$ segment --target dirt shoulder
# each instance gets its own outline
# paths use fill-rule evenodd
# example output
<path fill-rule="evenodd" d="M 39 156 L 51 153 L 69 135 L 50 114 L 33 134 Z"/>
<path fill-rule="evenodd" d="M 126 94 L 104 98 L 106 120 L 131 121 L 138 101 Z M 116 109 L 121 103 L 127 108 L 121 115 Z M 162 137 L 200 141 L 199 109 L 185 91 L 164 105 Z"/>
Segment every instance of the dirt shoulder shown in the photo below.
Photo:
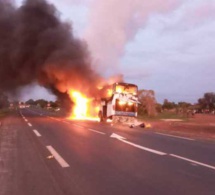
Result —
<path fill-rule="evenodd" d="M 181 135 L 203 139 L 207 139 L 215 141 L 215 115 L 198 114 L 191 118 L 187 121 L 169 120 L 161 121 L 163 120 L 146 122 L 151 124 L 153 130 L 159 131 L 166 132 L 176 135 Z"/>

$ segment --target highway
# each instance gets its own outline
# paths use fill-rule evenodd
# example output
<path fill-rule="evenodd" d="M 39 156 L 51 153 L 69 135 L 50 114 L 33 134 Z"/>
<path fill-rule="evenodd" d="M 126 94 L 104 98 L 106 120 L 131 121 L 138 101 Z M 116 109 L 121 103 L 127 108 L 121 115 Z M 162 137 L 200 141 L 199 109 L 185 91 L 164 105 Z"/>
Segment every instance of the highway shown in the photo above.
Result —
<path fill-rule="evenodd" d="M 64 118 L 49 116 L 46 112 L 32 110 L 25 108 L 17 111 L 2 121 L 2 125 L 0 129 L 1 140 L 0 145 L 0 195 L 46 195 L 50 194 L 55 195 L 144 195 L 215 195 L 215 142 L 194 139 L 190 138 L 173 136 L 142 128 L 117 127 L 113 126 L 109 123 L 105 123 L 77 121 L 70 121 Z"/>

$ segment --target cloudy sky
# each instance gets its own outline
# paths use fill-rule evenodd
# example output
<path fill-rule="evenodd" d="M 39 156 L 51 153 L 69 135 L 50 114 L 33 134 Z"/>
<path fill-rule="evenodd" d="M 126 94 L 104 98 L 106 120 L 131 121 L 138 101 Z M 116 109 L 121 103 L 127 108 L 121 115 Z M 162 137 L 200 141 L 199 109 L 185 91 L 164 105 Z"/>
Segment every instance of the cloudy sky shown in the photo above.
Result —
<path fill-rule="evenodd" d="M 81 39 L 87 41 L 93 60 L 93 66 L 101 73 L 105 76 L 117 74 L 123 74 L 126 81 L 137 84 L 140 89 L 151 89 L 155 91 L 158 102 L 162 102 L 165 97 L 171 101 L 186 101 L 194 103 L 206 92 L 215 92 L 215 7 L 215 0 L 150 0 L 60 0 L 47 0 L 56 6 L 62 19 L 72 23 L 74 34 Z M 37 93 L 33 95 L 43 96 L 46 93 L 42 90 L 36 88 Z M 16 0 L 17 5 L 21 4 L 21 0 Z"/>

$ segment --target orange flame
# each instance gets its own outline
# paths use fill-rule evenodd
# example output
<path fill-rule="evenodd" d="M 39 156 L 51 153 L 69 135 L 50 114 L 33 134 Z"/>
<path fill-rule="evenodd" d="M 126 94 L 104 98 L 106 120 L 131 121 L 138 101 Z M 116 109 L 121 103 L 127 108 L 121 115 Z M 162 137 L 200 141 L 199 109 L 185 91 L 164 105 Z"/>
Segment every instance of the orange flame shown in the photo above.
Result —
<path fill-rule="evenodd" d="M 107 92 L 108 97 L 110 97 L 111 96 L 113 92 L 112 89 L 108 89 Z"/>
<path fill-rule="evenodd" d="M 99 119 L 97 116 L 99 109 L 99 107 L 93 105 L 93 100 L 89 98 L 88 98 L 83 94 L 80 92 L 72 90 L 69 90 L 69 95 L 71 99 L 74 103 L 74 105 L 71 116 L 70 115 L 69 119 L 84 120 L 90 120 L 99 121 Z"/>
<path fill-rule="evenodd" d="M 145 127 L 147 128 L 151 128 L 152 127 L 150 123 L 147 123 Z"/>

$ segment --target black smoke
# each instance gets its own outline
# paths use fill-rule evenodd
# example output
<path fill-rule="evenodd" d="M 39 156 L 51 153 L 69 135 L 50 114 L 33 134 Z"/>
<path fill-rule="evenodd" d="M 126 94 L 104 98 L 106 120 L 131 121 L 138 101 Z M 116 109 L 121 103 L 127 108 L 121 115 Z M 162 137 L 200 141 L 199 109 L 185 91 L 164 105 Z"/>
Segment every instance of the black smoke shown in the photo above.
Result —
<path fill-rule="evenodd" d="M 90 63 L 89 54 L 85 43 L 74 37 L 72 26 L 66 22 L 62 22 L 59 17 L 59 13 L 53 5 L 43 0 L 25 0 L 21 6 L 17 8 L 10 0 L 0 0 L 0 89 L 6 91 L 11 92 L 15 91 L 21 87 L 31 83 L 36 82 L 45 87 L 60 98 L 65 98 L 67 93 L 68 88 L 78 89 L 88 94 L 94 91 L 99 77 L 92 69 Z"/>

